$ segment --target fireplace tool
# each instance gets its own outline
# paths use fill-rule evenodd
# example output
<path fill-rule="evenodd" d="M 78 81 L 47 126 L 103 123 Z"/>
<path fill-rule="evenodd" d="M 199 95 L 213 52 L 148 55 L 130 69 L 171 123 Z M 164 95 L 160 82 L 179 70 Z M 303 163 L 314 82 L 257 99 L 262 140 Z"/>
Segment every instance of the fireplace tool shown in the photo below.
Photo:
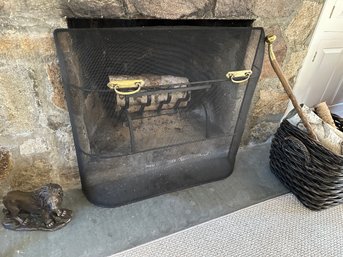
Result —
<path fill-rule="evenodd" d="M 295 109 L 303 123 L 307 131 L 306 132 L 291 124 L 288 120 L 290 114 L 283 120 L 272 141 L 270 153 L 270 164 L 271 170 L 288 189 L 307 207 L 313 210 L 320 210 L 343 203 L 343 156 L 330 150 L 321 143 L 315 133 L 308 120 L 312 116 L 305 116 L 311 114 L 310 110 L 304 115 L 303 110 L 297 102 L 285 77 L 274 56 L 272 45 L 276 38 L 275 36 L 269 36 L 265 38 L 268 45 L 269 56 L 272 66 L 279 78 Z M 342 120 L 335 117 L 334 118 L 338 128 L 342 128 Z"/>
<path fill-rule="evenodd" d="M 285 91 L 292 103 L 296 111 L 303 123 L 308 132 L 309 136 L 313 139 L 318 141 L 318 140 L 307 118 L 304 114 L 296 98 L 292 92 L 291 86 L 290 86 L 281 69 L 276 59 L 272 46 L 273 42 L 277 39 L 275 35 L 270 35 L 266 37 L 266 41 L 268 45 L 268 50 L 270 61 L 271 64 L 281 83 L 284 88 Z"/>
<path fill-rule="evenodd" d="M 248 28 L 183 26 L 179 27 L 163 26 L 165 27 L 146 27 L 95 29 L 57 29 L 54 35 L 72 127 L 83 191 L 91 202 L 101 206 L 113 207 L 161 194 L 228 177 L 232 172 L 252 97 L 261 71 L 264 52 L 264 33 L 262 28 Z"/>

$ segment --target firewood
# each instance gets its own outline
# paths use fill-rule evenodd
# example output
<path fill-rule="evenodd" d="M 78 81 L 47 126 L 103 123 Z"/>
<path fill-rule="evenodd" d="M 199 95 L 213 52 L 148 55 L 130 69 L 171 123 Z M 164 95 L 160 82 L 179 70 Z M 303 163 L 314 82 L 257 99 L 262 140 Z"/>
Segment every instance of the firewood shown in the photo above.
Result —
<path fill-rule="evenodd" d="M 174 88 L 181 87 L 186 87 L 189 82 L 188 78 L 169 75 L 161 75 L 144 74 L 135 76 L 123 75 L 113 75 L 109 76 L 109 81 L 131 80 L 135 80 L 140 79 L 145 81 L 142 91 L 146 90 L 144 89 L 154 88 L 158 89 L 161 85 L 167 85 L 180 84 Z M 165 102 L 161 108 L 162 110 L 173 109 L 176 103 L 180 99 L 185 99 L 190 92 L 185 91 L 180 92 L 176 92 L 170 93 L 170 99 L 168 102 L 168 94 L 164 93 L 156 94 L 151 96 L 151 103 L 144 108 L 144 111 L 155 111 L 158 109 L 161 102 Z M 130 97 L 131 97 L 128 109 L 127 110 L 129 113 L 136 112 L 140 110 L 142 104 L 147 104 L 148 100 L 147 96 L 140 96 L 136 97 L 133 93 Z M 126 101 L 124 96 L 120 95 L 116 95 L 116 102 L 119 109 L 126 106 Z M 182 101 L 178 106 L 178 108 L 186 107 L 188 103 L 190 98 L 186 101 Z"/>
<path fill-rule="evenodd" d="M 343 142 L 343 133 L 330 125 L 324 121 L 317 115 L 307 106 L 303 106 L 302 111 L 307 117 L 311 127 L 313 128 L 315 134 L 316 134 L 320 144 L 327 148 L 329 150 L 338 155 L 343 154 L 342 150 Z M 287 119 L 292 125 L 296 126 L 305 132 L 306 130 L 303 123 L 299 117 L 294 110 L 288 114 Z"/>
<path fill-rule="evenodd" d="M 315 110 L 318 116 L 324 121 L 333 127 L 336 128 L 334 121 L 331 115 L 331 113 L 326 103 L 327 102 L 323 102 L 315 106 Z"/>

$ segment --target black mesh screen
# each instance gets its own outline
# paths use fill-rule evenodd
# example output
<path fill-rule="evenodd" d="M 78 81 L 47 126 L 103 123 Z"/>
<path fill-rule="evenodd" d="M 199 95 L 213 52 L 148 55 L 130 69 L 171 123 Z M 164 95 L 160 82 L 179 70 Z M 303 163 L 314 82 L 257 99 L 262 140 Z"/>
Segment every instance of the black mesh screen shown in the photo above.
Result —
<path fill-rule="evenodd" d="M 263 59 L 264 37 L 263 30 L 258 28 L 196 27 L 148 27 L 144 28 L 81 29 L 63 29 L 55 31 L 55 38 L 73 131 L 83 189 L 89 199 L 94 203 L 105 206 L 114 206 L 158 194 L 226 177 L 231 173 L 251 100 L 260 72 Z M 111 89 L 107 87 L 111 77 L 144 78 L 155 82 L 154 86 L 143 88 L 139 93 L 127 96 L 118 95 Z M 225 76 L 227 71 L 252 70 L 252 74 L 249 80 L 238 84 L 234 83 Z M 177 79 L 183 78 L 182 83 L 172 83 Z M 172 77 L 171 82 L 164 82 L 166 77 Z"/>

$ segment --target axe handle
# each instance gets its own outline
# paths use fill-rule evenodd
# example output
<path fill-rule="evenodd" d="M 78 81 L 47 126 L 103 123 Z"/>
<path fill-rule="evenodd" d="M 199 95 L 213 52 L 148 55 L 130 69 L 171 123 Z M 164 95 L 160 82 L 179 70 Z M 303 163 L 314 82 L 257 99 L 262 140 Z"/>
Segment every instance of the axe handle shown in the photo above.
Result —
<path fill-rule="evenodd" d="M 273 51 L 272 44 L 275 41 L 276 37 L 275 35 L 271 35 L 266 37 L 266 41 L 268 45 L 268 50 L 270 62 L 282 85 L 284 89 L 291 101 L 298 114 L 304 125 L 307 130 L 308 134 L 313 140 L 318 141 L 317 137 L 307 118 L 304 114 L 300 106 L 293 93 L 291 88 L 280 67 L 276 59 Z"/>

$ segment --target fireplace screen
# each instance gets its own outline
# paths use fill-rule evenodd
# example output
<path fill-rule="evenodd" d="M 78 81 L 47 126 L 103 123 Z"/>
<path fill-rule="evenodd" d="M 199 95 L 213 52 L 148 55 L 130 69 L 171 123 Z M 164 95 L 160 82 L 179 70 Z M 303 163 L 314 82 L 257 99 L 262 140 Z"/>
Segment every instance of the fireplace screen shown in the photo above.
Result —
<path fill-rule="evenodd" d="M 264 49 L 264 32 L 259 28 L 199 27 L 145 27 L 139 28 L 83 29 L 59 29 L 55 31 L 55 39 L 70 116 L 83 191 L 90 201 L 101 206 L 113 207 L 156 195 L 224 178 L 231 175 L 243 131 L 252 96 L 260 74 Z"/>

